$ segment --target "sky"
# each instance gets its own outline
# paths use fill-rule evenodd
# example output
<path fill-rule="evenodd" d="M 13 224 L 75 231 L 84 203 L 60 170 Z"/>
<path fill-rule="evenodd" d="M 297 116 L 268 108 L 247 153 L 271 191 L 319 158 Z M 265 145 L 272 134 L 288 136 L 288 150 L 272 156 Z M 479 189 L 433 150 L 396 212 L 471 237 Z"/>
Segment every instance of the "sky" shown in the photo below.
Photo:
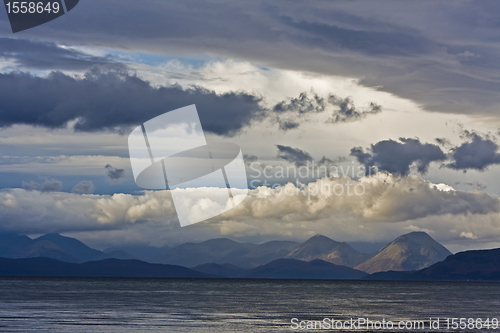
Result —
<path fill-rule="evenodd" d="M 256 243 L 277 239 L 302 240 L 319 233 L 339 241 L 384 242 L 411 231 L 424 231 L 453 251 L 500 247 L 500 146 L 500 66 L 500 2 L 490 1 L 246 1 L 84 0 L 69 13 L 43 25 L 13 35 L 5 11 L 0 10 L 0 230 L 35 236 L 53 231 L 72 236 L 98 248 L 137 245 L 165 246 L 220 237 Z M 160 114 L 192 104 L 196 105 L 207 140 L 238 143 L 244 156 L 251 195 L 232 210 L 204 222 L 180 228 L 170 192 L 145 190 L 135 185 L 127 144 L 128 135 L 136 126 Z M 322 186 L 346 190 L 341 193 L 317 193 Z M 302 169 L 306 175 L 279 173 Z M 314 165 L 329 173 L 314 172 Z"/>

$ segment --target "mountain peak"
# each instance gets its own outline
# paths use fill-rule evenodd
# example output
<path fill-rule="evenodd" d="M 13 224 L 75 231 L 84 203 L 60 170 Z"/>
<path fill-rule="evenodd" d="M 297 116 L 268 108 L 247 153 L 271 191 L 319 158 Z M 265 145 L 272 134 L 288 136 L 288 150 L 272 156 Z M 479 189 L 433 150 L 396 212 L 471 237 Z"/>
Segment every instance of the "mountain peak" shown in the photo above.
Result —
<path fill-rule="evenodd" d="M 406 237 L 414 239 L 432 239 L 432 237 L 427 233 L 423 231 L 414 231 L 400 236 L 399 238 L 402 237 Z"/>
<path fill-rule="evenodd" d="M 423 231 L 414 231 L 400 236 L 397 238 L 404 237 L 413 238 L 417 239 L 422 238 L 432 239 L 432 237 L 427 233 Z"/>
<path fill-rule="evenodd" d="M 35 241 L 29 246 L 20 251 L 17 256 L 21 258 L 42 257 L 47 257 L 67 262 L 75 263 L 80 261 L 56 244 L 48 240 L 39 240 Z"/>
<path fill-rule="evenodd" d="M 49 233 L 38 238 L 34 241 L 46 240 L 50 241 L 54 243 L 60 247 L 73 256 L 77 258 L 82 261 L 87 261 L 92 260 L 101 254 L 101 251 L 96 250 L 89 247 L 82 242 L 74 238 L 63 236 L 59 234 L 55 233 Z"/>
<path fill-rule="evenodd" d="M 322 242 L 320 243 L 333 243 L 338 244 L 340 243 L 326 236 L 320 234 L 316 234 L 316 235 L 310 238 L 303 243 L 303 244 L 315 242 L 314 243 Z"/>
<path fill-rule="evenodd" d="M 367 260 L 369 256 L 358 252 L 345 243 L 338 242 L 325 236 L 319 234 L 310 238 L 306 241 L 298 246 L 284 258 L 308 261 L 316 259 L 320 259 L 334 264 L 352 267 L 357 265 Z"/>
<path fill-rule="evenodd" d="M 377 255 L 356 267 L 357 269 L 372 273 L 393 270 L 393 271 L 414 270 L 422 269 L 445 259 L 452 253 L 426 233 L 421 231 L 416 231 L 400 236 L 379 251 Z"/>

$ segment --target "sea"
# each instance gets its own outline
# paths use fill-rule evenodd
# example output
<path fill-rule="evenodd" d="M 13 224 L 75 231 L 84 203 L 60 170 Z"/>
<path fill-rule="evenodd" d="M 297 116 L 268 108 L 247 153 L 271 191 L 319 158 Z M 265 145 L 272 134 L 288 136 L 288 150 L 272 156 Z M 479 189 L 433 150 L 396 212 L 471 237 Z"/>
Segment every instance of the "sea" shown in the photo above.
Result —
<path fill-rule="evenodd" d="M 183 279 L 74 278 L 24 278 L 0 278 L 0 332 L 204 332 L 349 332 L 500 332 L 500 283 L 482 282 L 420 282 L 293 280 Z"/>

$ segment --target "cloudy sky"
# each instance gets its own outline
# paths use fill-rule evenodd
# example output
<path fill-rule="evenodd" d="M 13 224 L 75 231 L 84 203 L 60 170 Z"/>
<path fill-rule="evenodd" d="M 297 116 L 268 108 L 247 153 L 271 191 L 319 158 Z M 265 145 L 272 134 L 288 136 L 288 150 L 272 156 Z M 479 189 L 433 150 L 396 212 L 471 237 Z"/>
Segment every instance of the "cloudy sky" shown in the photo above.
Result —
<path fill-rule="evenodd" d="M 500 65 L 500 4 L 496 1 L 297 1 L 245 1 L 85 0 L 64 16 L 36 28 L 12 34 L 5 10 L 0 12 L 0 230 L 32 235 L 57 232 L 78 238 L 97 248 L 136 244 L 161 246 L 221 237 L 257 243 L 273 239 L 304 240 L 318 232 L 340 241 L 385 242 L 410 231 L 423 230 L 452 250 L 500 247 L 500 132 Z M 168 191 L 144 191 L 134 183 L 126 140 L 133 128 L 159 114 L 196 103 L 207 139 L 237 143 L 244 154 L 253 194 L 231 211 L 203 223 L 181 228 Z M 307 168 L 312 164 L 337 170 L 336 175 L 280 176 L 275 173 L 282 168 Z M 363 188 L 362 195 L 313 193 L 317 187 L 325 184 Z M 264 184 L 263 168 L 274 176 Z"/>

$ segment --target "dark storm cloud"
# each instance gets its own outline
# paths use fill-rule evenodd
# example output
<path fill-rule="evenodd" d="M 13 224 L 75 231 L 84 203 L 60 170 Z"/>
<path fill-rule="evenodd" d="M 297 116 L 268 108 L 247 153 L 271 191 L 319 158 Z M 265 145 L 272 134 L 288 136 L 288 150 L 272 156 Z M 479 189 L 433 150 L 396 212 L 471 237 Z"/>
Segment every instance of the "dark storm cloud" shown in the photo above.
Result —
<path fill-rule="evenodd" d="M 459 182 L 455 182 L 454 185 L 457 186 L 463 185 L 469 187 L 476 189 L 480 191 L 485 191 L 483 190 L 487 189 L 487 186 L 481 183 L 477 182 L 464 182 L 466 183 Z"/>
<path fill-rule="evenodd" d="M 360 120 L 371 114 L 376 114 L 382 112 L 382 107 L 372 101 L 367 110 L 360 110 L 355 106 L 353 101 L 350 97 L 342 98 L 329 94 L 327 99 L 313 93 L 313 97 L 309 97 L 308 92 L 303 92 L 296 98 L 291 98 L 278 103 L 271 109 L 275 113 L 278 125 L 281 130 L 285 131 L 298 128 L 300 124 L 301 117 L 307 114 L 324 112 L 328 104 L 332 104 L 335 108 L 331 118 L 326 122 L 330 123 L 349 122 Z"/>
<path fill-rule="evenodd" d="M 118 181 L 119 180 L 125 176 L 125 170 L 123 169 L 119 169 L 114 167 L 109 164 L 105 166 L 106 171 L 106 175 L 112 180 L 114 181 Z"/>
<path fill-rule="evenodd" d="M 291 17 L 283 16 L 280 20 L 286 25 L 297 29 L 299 33 L 295 38 L 300 39 L 303 43 L 329 50 L 337 50 L 340 48 L 375 56 L 386 55 L 399 55 L 403 56 L 413 54 L 423 54 L 428 53 L 437 47 L 436 43 L 422 36 L 417 36 L 406 33 L 395 31 L 388 32 L 384 31 L 368 31 L 342 28 L 334 24 L 330 24 L 306 21 L 304 20 L 297 21 Z"/>
<path fill-rule="evenodd" d="M 324 112 L 327 103 L 333 104 L 336 108 L 329 122 L 345 122 L 359 120 L 370 114 L 379 113 L 382 107 L 372 102 L 368 110 L 358 110 L 350 98 L 339 98 L 330 94 L 327 101 L 315 93 L 311 97 L 306 93 L 301 93 L 299 97 L 280 102 L 269 111 L 261 105 L 262 97 L 242 92 L 230 92 L 222 94 L 200 87 L 183 88 L 179 85 L 154 87 L 148 82 L 123 70 L 109 68 L 93 67 L 80 79 L 58 72 L 53 72 L 46 77 L 37 77 L 23 72 L 0 73 L 0 126 L 4 127 L 16 124 L 24 124 L 57 128 L 65 126 L 69 121 L 76 120 L 75 129 L 79 131 L 120 130 L 126 132 L 130 126 L 135 126 L 168 111 L 192 104 L 196 104 L 204 130 L 219 135 L 232 136 L 237 134 L 245 127 L 256 121 L 271 119 L 277 123 L 279 128 L 284 131 L 298 128 L 302 122 L 307 121 L 305 114 Z"/>
<path fill-rule="evenodd" d="M 359 109 L 355 107 L 354 103 L 350 97 L 344 98 L 340 98 L 334 95 L 330 95 L 328 98 L 328 102 L 338 107 L 338 109 L 334 112 L 332 116 L 328 121 L 332 123 L 343 122 L 350 122 L 362 119 L 369 115 L 380 113 L 382 110 L 381 106 L 371 101 L 369 108 L 364 111 Z"/>
<path fill-rule="evenodd" d="M 306 92 L 302 92 L 298 98 L 292 98 L 287 101 L 282 101 L 274 106 L 273 111 L 278 113 L 289 112 L 293 112 L 301 114 L 306 113 L 315 112 L 319 113 L 325 111 L 325 99 L 321 97 L 316 94 L 310 98 Z"/>
<path fill-rule="evenodd" d="M 284 131 L 285 131 L 298 128 L 301 125 L 297 122 L 293 121 L 284 121 L 280 120 L 278 121 L 279 125 L 279 128 Z"/>
<path fill-rule="evenodd" d="M 103 0 L 83 2 L 75 11 L 26 34 L 37 36 L 41 30 L 45 37 L 72 43 L 96 44 L 119 48 L 164 53 L 178 51 L 204 54 L 208 53 L 257 61 L 278 67 L 360 78 L 368 86 L 377 86 L 386 91 L 414 100 L 431 110 L 470 113 L 494 113 L 500 105 L 500 83 L 497 79 L 500 68 L 498 61 L 500 51 L 496 46 L 500 39 L 497 14 L 500 10 L 500 3 L 496 1 L 425 1 L 421 2 L 364 0 L 356 1 L 273 1 L 272 3 L 233 1 L 199 1 L 185 2 L 143 0 L 140 6 L 133 0 Z"/>
<path fill-rule="evenodd" d="M 436 138 L 437 145 L 427 143 L 423 144 L 417 139 L 407 139 L 401 138 L 399 142 L 392 140 L 384 140 L 372 145 L 366 152 L 360 147 L 355 147 L 351 149 L 351 155 L 367 168 L 376 166 L 379 170 L 388 172 L 393 174 L 408 175 L 411 165 L 415 163 L 419 172 L 425 174 L 431 162 L 438 161 L 444 161 L 443 166 L 451 169 L 464 171 L 471 170 L 485 171 L 491 165 L 500 164 L 500 160 L 499 145 L 495 142 L 494 137 L 489 134 L 481 134 L 474 131 L 469 131 L 462 128 L 460 137 L 466 141 L 457 146 L 452 145 L 448 139 L 444 138 Z M 447 154 L 444 153 L 439 146 L 446 148 Z"/>
<path fill-rule="evenodd" d="M 55 128 L 65 126 L 69 121 L 78 119 L 74 129 L 82 131 L 93 131 L 105 129 L 125 128 L 129 126 L 140 124 L 165 112 L 189 105 L 196 104 L 204 130 L 218 135 L 234 135 L 253 120 L 263 118 L 265 110 L 259 105 L 260 98 L 250 94 L 233 92 L 221 94 L 199 87 L 184 89 L 180 86 L 154 87 L 140 78 L 123 71 L 112 71 L 104 72 L 95 68 L 85 74 L 84 79 L 77 79 L 59 72 L 53 72 L 47 78 L 35 77 L 25 73 L 16 72 L 0 75 L 0 126 L 9 126 L 15 124 L 25 124 Z"/>
<path fill-rule="evenodd" d="M 62 182 L 58 180 L 54 179 L 47 179 L 46 181 L 41 184 L 38 183 L 33 181 L 27 182 L 22 181 L 22 188 L 29 191 L 34 191 L 32 190 L 43 192 L 53 192 L 60 191 L 62 188 Z"/>
<path fill-rule="evenodd" d="M 281 145 L 276 145 L 279 151 L 277 156 L 282 159 L 288 162 L 297 166 L 305 166 L 308 161 L 312 161 L 313 159 L 311 155 L 305 151 L 287 146 Z"/>
<path fill-rule="evenodd" d="M 318 162 L 319 165 L 331 165 L 340 162 L 345 161 L 345 157 L 344 159 L 340 159 L 334 160 L 325 156 L 323 156 Z"/>
<path fill-rule="evenodd" d="M 458 170 L 465 170 L 472 169 L 482 171 L 484 171 L 488 166 L 500 163 L 500 154 L 497 152 L 499 147 L 496 143 L 489 138 L 484 138 L 477 134 L 468 132 L 466 136 L 470 137 L 471 141 L 462 143 L 461 145 L 452 149 L 452 162 L 446 165 L 450 168 Z"/>
<path fill-rule="evenodd" d="M 66 70 L 85 70 L 90 68 L 95 65 L 106 65 L 118 68 L 125 68 L 125 65 L 118 63 L 115 58 L 108 56 L 104 57 L 92 56 L 83 52 L 68 48 L 64 48 L 52 42 L 47 42 L 33 41 L 22 39 L 4 38 L 0 38 L 0 57 L 14 61 L 19 68 L 24 68 L 42 70 L 49 70 L 53 69 Z"/>
<path fill-rule="evenodd" d="M 71 192 L 77 194 L 90 194 L 94 192 L 95 188 L 95 187 L 92 181 L 81 181 L 81 182 L 74 186 Z"/>
<path fill-rule="evenodd" d="M 208 54 L 256 61 L 267 66 L 359 78 L 364 85 L 380 89 L 415 101 L 429 110 L 436 111 L 495 115 L 500 106 L 499 55 L 500 29 L 497 23 L 500 1 L 426 1 L 420 2 L 371 0 L 318 2 L 277 0 L 271 3 L 232 1 L 206 1 L 196 0 L 186 2 L 143 0 L 140 6 L 133 0 L 103 0 L 82 2 L 76 10 L 42 26 L 23 32 L 23 36 L 37 38 L 42 34 L 46 40 L 68 44 L 93 45 L 135 52 L 169 55 L 176 52 L 184 54 Z M 0 31 L 10 31 L 5 12 L 0 11 Z"/>
<path fill-rule="evenodd" d="M 455 3 L 451 6 L 442 1 L 416 3 L 389 1 L 344 1 L 314 7 L 301 2 L 287 10 L 280 8 L 275 16 L 280 22 L 293 29 L 283 34 L 283 38 L 299 49 L 308 50 L 307 59 L 315 59 L 313 64 L 301 66 L 319 71 L 362 78 L 360 83 L 371 87 L 376 86 L 380 89 L 415 101 L 432 111 L 495 114 L 500 104 L 500 98 L 496 92 L 500 89 L 500 83 L 497 79 L 500 68 L 497 60 L 500 52 L 495 46 L 499 40 L 498 25 L 492 23 L 498 19 L 499 3 L 492 1 L 471 1 Z"/>
<path fill-rule="evenodd" d="M 310 98 L 307 92 L 302 92 L 298 98 L 290 98 L 277 103 L 272 109 L 276 116 L 277 122 L 280 130 L 286 131 L 298 128 L 300 124 L 299 118 L 303 115 L 310 113 L 319 113 L 325 111 L 326 102 L 324 98 L 314 94 Z"/>
<path fill-rule="evenodd" d="M 431 162 L 445 160 L 446 156 L 439 146 L 427 143 L 423 144 L 417 139 L 400 138 L 400 142 L 392 140 L 387 140 L 381 141 L 371 146 L 367 153 L 360 147 L 356 147 L 352 149 L 350 155 L 356 157 L 359 163 L 363 164 L 368 172 L 375 167 L 379 170 L 388 172 L 392 174 L 398 174 L 402 176 L 408 175 L 410 171 L 410 166 L 416 162 L 418 172 L 422 173 L 426 172 Z"/>
<path fill-rule="evenodd" d="M 436 138 L 435 140 L 437 144 L 443 147 L 447 147 L 451 146 L 451 142 L 448 139 L 444 138 Z"/>

